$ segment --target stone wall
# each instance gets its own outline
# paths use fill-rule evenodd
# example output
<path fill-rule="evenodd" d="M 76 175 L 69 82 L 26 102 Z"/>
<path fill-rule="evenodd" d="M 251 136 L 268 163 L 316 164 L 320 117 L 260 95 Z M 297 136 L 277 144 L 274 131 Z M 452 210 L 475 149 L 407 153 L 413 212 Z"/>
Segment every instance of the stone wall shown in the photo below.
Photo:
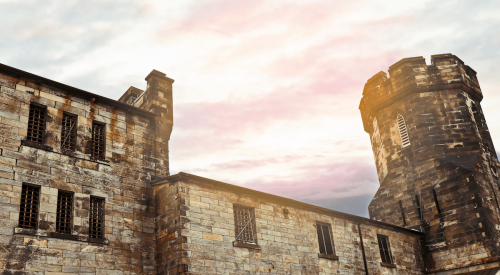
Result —
<path fill-rule="evenodd" d="M 180 271 L 167 274 L 340 274 L 366 274 L 364 265 L 358 223 L 361 227 L 364 248 L 369 274 L 424 274 L 419 241 L 420 233 L 384 224 L 275 196 L 182 173 L 158 183 L 157 189 L 177 193 L 169 196 L 177 198 L 166 200 L 172 205 L 164 216 L 179 215 L 186 221 L 174 231 L 168 231 L 173 237 L 164 237 L 166 242 L 171 242 L 170 247 L 176 246 L 183 257 L 177 260 L 179 265 L 185 265 Z M 234 204 L 253 207 L 255 212 L 258 249 L 232 246 L 235 239 L 235 232 L 233 208 Z M 331 223 L 337 259 L 318 258 L 319 250 L 316 222 Z M 377 234 L 389 236 L 395 267 L 382 266 L 377 238 Z M 166 236 L 165 229 L 159 230 L 159 222 L 157 228 L 157 236 Z M 185 211 L 174 211 L 180 206 Z M 178 241 L 182 241 L 182 246 L 178 246 Z M 163 228 L 173 228 L 171 225 Z"/>
<path fill-rule="evenodd" d="M 143 111 L 120 105 L 111 100 L 11 68 L 2 67 L 0 77 L 0 268 L 1 274 L 154 274 L 154 218 L 153 189 L 150 180 L 156 171 L 161 170 L 168 172 L 168 157 L 156 157 L 154 153 L 155 138 L 154 116 Z M 21 191 L 23 182 L 41 187 L 38 230 L 18 229 Z M 27 134 L 30 103 L 36 103 L 47 107 L 46 142 L 42 149 L 21 145 Z M 72 235 L 54 234 L 56 218 L 58 189 L 74 193 Z M 89 222 L 89 196 L 105 197 L 105 240 L 95 241 L 88 238 Z M 75 152 L 62 152 L 61 147 L 61 127 L 63 112 L 78 115 L 77 144 Z M 106 151 L 105 160 L 94 160 L 89 155 L 92 121 L 106 123 Z M 156 141 L 165 142 L 160 136 Z"/>
<path fill-rule="evenodd" d="M 500 167 L 480 105 L 483 96 L 475 72 L 454 55 L 446 54 L 432 56 L 432 65 L 427 65 L 422 57 L 404 59 L 389 68 L 390 78 L 382 71 L 370 79 L 365 86 L 360 108 L 366 130 L 370 135 L 381 186 L 369 206 L 370 218 L 409 228 L 421 229 L 425 234 L 426 266 L 431 273 L 481 265 L 485 263 L 498 261 L 498 231 L 500 227 L 498 198 L 500 182 L 494 172 Z M 399 114 L 405 118 L 411 145 L 403 148 L 396 119 Z"/>

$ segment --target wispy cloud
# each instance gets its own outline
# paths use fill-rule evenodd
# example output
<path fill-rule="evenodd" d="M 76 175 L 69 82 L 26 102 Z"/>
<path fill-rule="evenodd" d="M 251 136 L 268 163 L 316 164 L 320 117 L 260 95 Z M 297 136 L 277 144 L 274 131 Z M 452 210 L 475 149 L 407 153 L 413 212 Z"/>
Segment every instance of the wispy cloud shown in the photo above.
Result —
<path fill-rule="evenodd" d="M 368 134 L 363 132 L 358 106 L 364 84 L 368 78 L 404 57 L 421 56 L 450 52 L 457 55 L 476 70 L 485 96 L 482 104 L 494 142 L 500 147 L 500 116 L 498 86 L 500 31 L 500 4 L 494 1 L 470 2 L 453 0 L 408 2 L 394 1 L 281 0 L 273 1 L 194 0 L 178 1 L 129 0 L 111 1 L 21 1 L 0 0 L 0 17 L 4 26 L 0 29 L 0 62 L 112 98 L 118 98 L 130 86 L 145 87 L 144 77 L 153 69 L 161 70 L 174 79 L 174 129 L 170 146 L 171 172 L 184 171 L 360 215 L 368 213 L 359 206 L 367 204 L 378 185 Z"/>

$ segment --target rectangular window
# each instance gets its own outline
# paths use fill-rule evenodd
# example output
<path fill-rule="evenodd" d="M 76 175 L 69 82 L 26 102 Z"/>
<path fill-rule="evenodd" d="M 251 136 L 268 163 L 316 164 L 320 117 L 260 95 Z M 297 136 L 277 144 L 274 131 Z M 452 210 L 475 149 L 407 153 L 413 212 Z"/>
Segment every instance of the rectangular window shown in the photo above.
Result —
<path fill-rule="evenodd" d="M 235 228 L 236 241 L 244 243 L 257 244 L 256 238 L 254 209 L 246 207 L 238 206 L 234 206 L 233 209 L 234 210 Z"/>
<path fill-rule="evenodd" d="M 41 144 L 45 143 L 44 142 L 44 138 L 46 118 L 46 109 L 38 106 L 30 105 L 30 106 L 27 135 L 27 140 L 33 142 Z"/>
<path fill-rule="evenodd" d="M 380 252 L 381 258 L 383 263 L 389 264 L 393 264 L 393 260 L 392 255 L 390 249 L 388 237 L 383 235 L 377 235 Z"/>
<path fill-rule="evenodd" d="M 77 116 L 64 113 L 63 116 L 62 124 L 61 143 L 61 148 L 64 150 L 70 151 L 74 151 L 76 146 L 77 126 Z"/>
<path fill-rule="evenodd" d="M 19 223 L 19 227 L 24 228 L 37 230 L 37 224 L 39 204 L 40 187 L 23 184 L 22 189 L 20 205 Z"/>
<path fill-rule="evenodd" d="M 331 226 L 330 224 L 322 223 L 317 222 L 317 231 L 319 244 L 320 254 L 334 255 L 335 253 L 332 235 L 331 234 Z"/>
<path fill-rule="evenodd" d="M 71 234 L 72 222 L 73 198 L 73 193 L 68 192 L 59 190 L 58 195 L 57 207 L 56 224 L 56 232 L 63 234 Z"/>
<path fill-rule="evenodd" d="M 89 233 L 89 237 L 94 238 L 103 238 L 104 218 L 104 198 L 95 197 L 91 196 L 90 199 L 90 204 Z"/>
<path fill-rule="evenodd" d="M 98 159 L 104 159 L 105 157 L 105 125 L 103 124 L 94 122 L 92 126 L 92 149 L 91 154 L 93 158 Z"/>

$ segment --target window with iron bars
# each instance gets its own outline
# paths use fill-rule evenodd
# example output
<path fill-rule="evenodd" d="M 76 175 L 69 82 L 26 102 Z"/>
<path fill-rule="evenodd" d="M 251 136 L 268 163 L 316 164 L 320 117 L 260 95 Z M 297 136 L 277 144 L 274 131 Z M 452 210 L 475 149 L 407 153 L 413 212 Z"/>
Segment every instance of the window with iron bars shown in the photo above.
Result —
<path fill-rule="evenodd" d="M 68 192 L 59 190 L 58 195 L 57 207 L 56 224 L 56 232 L 63 234 L 71 234 L 72 222 L 73 200 L 73 193 Z"/>
<path fill-rule="evenodd" d="M 39 207 L 40 187 L 29 185 L 23 184 L 22 187 L 20 207 L 19 222 L 19 227 L 24 228 L 37 230 L 38 211 Z"/>
<path fill-rule="evenodd" d="M 316 226 L 317 228 L 318 240 L 319 244 L 320 254 L 335 255 L 335 252 L 333 239 L 331 233 L 331 225 L 329 224 L 317 222 Z"/>
<path fill-rule="evenodd" d="M 257 244 L 255 228 L 255 221 L 254 208 L 245 207 L 241 206 L 234 205 L 233 208 L 234 212 L 235 226 L 235 231 L 236 241 L 244 243 L 253 244 Z"/>
<path fill-rule="evenodd" d="M 28 121 L 27 140 L 33 142 L 41 144 L 45 143 L 44 142 L 45 133 L 46 115 L 46 108 L 34 105 L 30 105 L 29 117 Z"/>
<path fill-rule="evenodd" d="M 94 238 L 103 238 L 104 228 L 104 198 L 95 197 L 91 196 L 90 200 L 90 204 L 89 233 L 89 237 Z"/>
<path fill-rule="evenodd" d="M 377 235 L 379 247 L 381 258 L 383 263 L 389 264 L 393 264 L 393 260 L 392 255 L 390 250 L 389 239 L 387 236 L 381 235 Z"/>
<path fill-rule="evenodd" d="M 96 159 L 104 159 L 105 157 L 105 125 L 103 124 L 94 122 L 92 126 L 92 147 L 91 156 Z"/>
<path fill-rule="evenodd" d="M 62 125 L 61 142 L 61 148 L 64 150 L 70 151 L 74 151 L 76 147 L 77 125 L 77 117 L 78 116 L 65 113 L 63 115 Z"/>

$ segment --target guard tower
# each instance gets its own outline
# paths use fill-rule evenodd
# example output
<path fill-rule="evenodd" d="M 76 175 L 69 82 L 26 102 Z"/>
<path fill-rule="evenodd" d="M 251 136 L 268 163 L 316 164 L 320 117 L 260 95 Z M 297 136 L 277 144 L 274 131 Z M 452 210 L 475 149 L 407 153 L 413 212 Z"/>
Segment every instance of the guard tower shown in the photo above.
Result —
<path fill-rule="evenodd" d="M 370 218 L 424 232 L 425 265 L 429 274 L 466 274 L 471 270 L 485 270 L 499 262 L 499 247 L 500 213 L 498 197 L 500 193 L 498 173 L 500 166 L 480 104 L 483 96 L 474 70 L 453 54 L 431 55 L 431 65 L 427 65 L 423 57 L 405 58 L 389 67 L 389 78 L 385 72 L 379 72 L 367 81 L 359 107 L 365 131 L 369 133 L 380 183 L 380 186 L 369 207 Z M 441 273 L 452 269 L 454 273 Z"/>

